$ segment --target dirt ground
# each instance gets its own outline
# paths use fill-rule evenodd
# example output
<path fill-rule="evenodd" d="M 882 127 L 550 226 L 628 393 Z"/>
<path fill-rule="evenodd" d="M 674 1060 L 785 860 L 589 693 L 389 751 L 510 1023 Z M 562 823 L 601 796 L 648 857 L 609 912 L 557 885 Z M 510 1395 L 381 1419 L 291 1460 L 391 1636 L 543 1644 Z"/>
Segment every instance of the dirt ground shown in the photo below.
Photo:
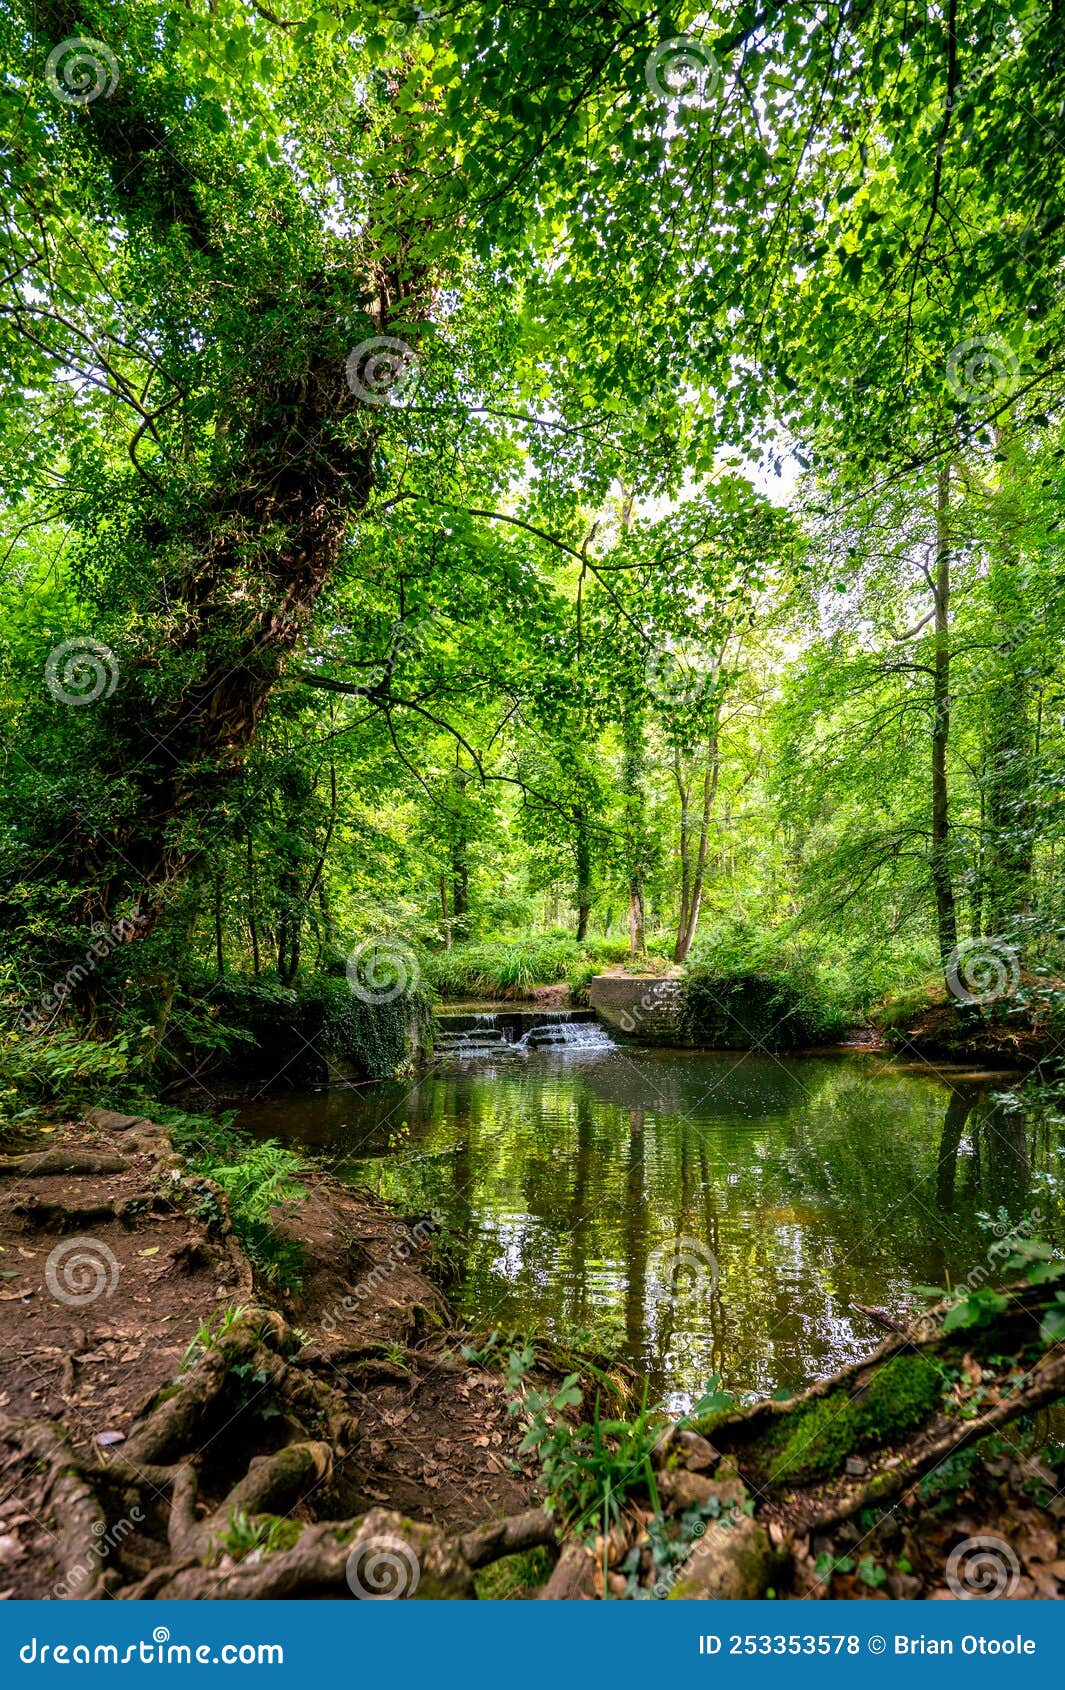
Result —
<path fill-rule="evenodd" d="M 235 1238 L 202 1220 L 203 1186 L 185 1173 L 165 1134 L 151 1124 L 97 1112 L 92 1120 L 46 1128 L 0 1171 L 0 1438 L 7 1432 L 7 1461 L 0 1474 L 0 1597 L 48 1595 L 62 1576 L 40 1462 L 21 1449 L 16 1428 L 28 1422 L 61 1422 L 77 1458 L 120 1458 L 132 1429 L 178 1372 L 200 1326 L 221 1311 L 263 1300 Z M 379 1505 L 456 1532 L 526 1505 L 530 1486 L 510 1468 L 520 1434 L 506 1410 L 507 1390 L 500 1375 L 462 1362 L 446 1302 L 427 1273 L 430 1225 L 409 1224 L 364 1194 L 311 1175 L 309 1199 L 286 1225 L 304 1248 L 303 1289 L 283 1307 L 303 1339 L 298 1364 L 338 1393 L 360 1427 L 340 1476 L 353 1513 Z"/>

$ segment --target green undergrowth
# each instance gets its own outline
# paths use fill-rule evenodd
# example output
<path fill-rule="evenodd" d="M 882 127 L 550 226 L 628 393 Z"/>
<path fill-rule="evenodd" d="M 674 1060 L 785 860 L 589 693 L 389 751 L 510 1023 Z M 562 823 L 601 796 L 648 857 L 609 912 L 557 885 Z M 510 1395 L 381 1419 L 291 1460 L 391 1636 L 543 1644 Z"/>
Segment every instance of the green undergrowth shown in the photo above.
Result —
<path fill-rule="evenodd" d="M 302 1246 L 279 1228 L 278 1220 L 297 1211 L 308 1192 L 299 1180 L 309 1170 L 310 1162 L 276 1140 L 249 1140 L 232 1130 L 232 1113 L 216 1118 L 155 1106 L 152 1117 L 168 1128 L 177 1149 L 184 1155 L 191 1172 L 211 1179 L 227 1195 L 235 1235 L 264 1282 L 284 1292 L 299 1289 L 304 1255 Z M 198 1201 L 204 1218 L 212 1219 L 213 1194 L 205 1192 Z"/>
<path fill-rule="evenodd" d="M 546 1548 L 539 1547 L 504 1558 L 483 1568 L 475 1574 L 474 1581 L 477 1597 L 482 1600 L 523 1600 L 533 1595 L 547 1582 L 553 1567 L 553 1558 Z"/>
<path fill-rule="evenodd" d="M 567 933 L 557 932 L 516 937 L 493 936 L 459 945 L 430 959 L 429 978 L 441 996 L 450 1000 L 526 996 L 535 986 L 567 983 L 578 1002 L 586 991 L 588 981 L 605 967 L 630 965 L 629 939 L 592 938 L 579 942 Z M 665 955 L 653 947 L 646 957 L 631 965 L 653 969 L 665 966 Z"/>
<path fill-rule="evenodd" d="M 349 1071 L 356 1077 L 379 1081 L 409 1070 L 416 1056 L 431 1047 L 432 1013 L 429 994 L 409 981 L 375 982 L 374 989 L 385 995 L 395 986 L 395 994 L 371 1002 L 351 987 L 339 963 L 336 969 L 309 977 L 296 988 L 287 988 L 266 977 L 226 976 L 210 985 L 210 1010 L 216 1034 L 221 1035 L 217 1069 L 238 1079 L 244 1073 L 276 1075 L 281 1083 L 297 1087 L 326 1083 L 333 1065 Z"/>
<path fill-rule="evenodd" d="M 730 974 L 696 968 L 689 973 L 682 985 L 679 1018 L 680 1033 L 690 1041 L 719 1048 L 788 1050 L 830 1041 L 847 1031 L 847 1018 L 838 1008 L 818 997 L 815 984 L 780 974 L 742 972 Z"/>
<path fill-rule="evenodd" d="M 0 1036 L 0 1134 L 18 1120 L 32 1115 L 37 1105 L 60 1099 L 64 1105 L 95 1100 L 101 1089 L 109 1087 L 126 1076 L 131 1064 L 129 1041 L 124 1037 L 106 1041 L 83 1038 L 67 1027 L 48 1031 L 29 1032 L 14 1028 Z"/>

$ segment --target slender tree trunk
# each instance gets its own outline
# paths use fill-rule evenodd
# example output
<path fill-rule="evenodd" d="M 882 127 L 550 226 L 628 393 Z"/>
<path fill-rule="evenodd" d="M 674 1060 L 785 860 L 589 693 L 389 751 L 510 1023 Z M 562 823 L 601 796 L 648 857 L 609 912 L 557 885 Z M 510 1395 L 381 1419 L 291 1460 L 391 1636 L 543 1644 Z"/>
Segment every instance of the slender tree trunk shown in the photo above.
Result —
<path fill-rule="evenodd" d="M 247 884 L 248 922 L 252 953 L 253 975 L 258 978 L 261 970 L 259 940 L 257 921 L 254 871 L 254 853 L 252 832 L 249 826 L 246 834 Z"/>
<path fill-rule="evenodd" d="M 224 976 L 225 970 L 223 927 L 223 872 L 220 866 L 215 876 L 214 918 L 215 932 L 216 971 L 218 976 Z"/>
<path fill-rule="evenodd" d="M 689 884 L 686 918 L 679 928 L 674 953 L 674 962 L 685 962 L 696 933 L 703 892 L 708 849 L 710 822 L 718 785 L 720 766 L 720 755 L 718 735 L 716 727 L 708 739 L 703 779 L 699 842 L 694 872 Z"/>
<path fill-rule="evenodd" d="M 1009 504 L 1009 464 L 1006 458 L 1003 531 L 989 574 L 989 590 L 996 616 L 999 660 L 989 699 L 986 797 L 989 853 L 987 929 L 990 934 L 1015 936 L 1031 907 L 1032 837 L 1031 794 L 1032 764 L 1031 683 L 1017 652 L 1027 633 L 1025 604 L 1012 531 L 1012 516 Z M 1005 448 L 1005 435 L 999 432 L 999 449 Z"/>
<path fill-rule="evenodd" d="M 591 905 L 592 849 L 585 811 L 579 810 L 577 817 L 577 828 L 575 844 L 577 921 L 576 938 L 581 943 L 587 937 Z"/>
<path fill-rule="evenodd" d="M 942 966 L 946 972 L 957 946 L 957 920 L 950 857 L 947 757 L 950 723 L 950 677 L 949 612 L 950 604 L 949 465 L 944 464 L 938 473 L 936 501 L 936 552 L 934 580 L 933 721 L 931 756 L 931 793 L 932 805 L 930 867 L 935 899 L 938 942 Z"/>
<path fill-rule="evenodd" d="M 678 920 L 677 947 L 681 942 L 681 937 L 687 927 L 688 920 L 690 880 L 689 823 L 689 800 L 690 788 L 687 782 L 680 750 L 675 746 L 673 770 L 680 803 L 679 855 L 680 881 L 680 906 Z M 675 948 L 674 960 L 679 960 Z"/>
<path fill-rule="evenodd" d="M 469 903 L 468 835 L 464 804 L 468 773 L 460 764 L 460 749 L 456 746 L 456 758 L 453 779 L 456 801 L 451 839 L 451 865 L 452 905 L 456 934 L 461 939 L 465 934 Z"/>
<path fill-rule="evenodd" d="M 624 802 L 625 826 L 625 845 L 628 864 L 628 911 L 630 951 L 633 958 L 642 955 L 645 949 L 644 877 L 646 848 L 645 839 L 644 748 L 642 714 L 632 706 L 625 713 L 623 727 L 623 753 L 621 786 Z"/>

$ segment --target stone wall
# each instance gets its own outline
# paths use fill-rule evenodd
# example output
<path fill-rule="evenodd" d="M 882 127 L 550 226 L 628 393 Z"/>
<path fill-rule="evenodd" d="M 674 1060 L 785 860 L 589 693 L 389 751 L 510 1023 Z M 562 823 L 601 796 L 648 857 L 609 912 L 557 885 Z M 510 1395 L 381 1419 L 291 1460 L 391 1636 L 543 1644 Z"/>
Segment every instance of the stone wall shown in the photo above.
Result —
<path fill-rule="evenodd" d="M 631 1037 L 670 1042 L 677 1040 L 681 981 L 674 978 L 608 974 L 593 977 L 588 986 L 589 1003 L 612 1030 Z"/>

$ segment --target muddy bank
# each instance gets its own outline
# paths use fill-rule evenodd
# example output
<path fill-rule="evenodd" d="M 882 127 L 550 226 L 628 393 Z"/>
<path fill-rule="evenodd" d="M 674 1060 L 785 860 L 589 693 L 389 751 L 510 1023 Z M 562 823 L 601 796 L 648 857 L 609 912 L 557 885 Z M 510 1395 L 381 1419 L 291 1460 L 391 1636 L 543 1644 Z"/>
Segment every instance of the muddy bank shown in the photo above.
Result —
<path fill-rule="evenodd" d="M 178 1594 L 173 1581 L 221 1584 L 238 1565 L 224 1545 L 234 1515 L 282 1518 L 287 1537 L 324 1519 L 349 1521 L 376 1508 L 402 1513 L 450 1535 L 521 1510 L 530 1500 L 531 1480 L 513 1466 L 520 1437 L 501 1375 L 463 1362 L 447 1304 L 431 1275 L 432 1217 L 401 1218 L 361 1193 L 314 1173 L 299 1213 L 279 1221 L 302 1246 L 301 1290 L 270 1309 L 229 1223 L 227 1199 L 210 1181 L 188 1173 L 164 1130 L 144 1121 L 93 1111 L 88 1120 L 49 1129 L 0 1162 L 0 1340 L 8 1357 L 0 1400 L 0 1429 L 8 1457 L 0 1522 L 0 1595 L 45 1596 L 68 1589 L 72 1568 L 86 1567 L 69 1594 Z M 103 1561 L 90 1556 L 94 1539 L 110 1541 L 123 1520 L 126 1526 Z M 79 1472 L 75 1496 L 60 1472 Z"/>

